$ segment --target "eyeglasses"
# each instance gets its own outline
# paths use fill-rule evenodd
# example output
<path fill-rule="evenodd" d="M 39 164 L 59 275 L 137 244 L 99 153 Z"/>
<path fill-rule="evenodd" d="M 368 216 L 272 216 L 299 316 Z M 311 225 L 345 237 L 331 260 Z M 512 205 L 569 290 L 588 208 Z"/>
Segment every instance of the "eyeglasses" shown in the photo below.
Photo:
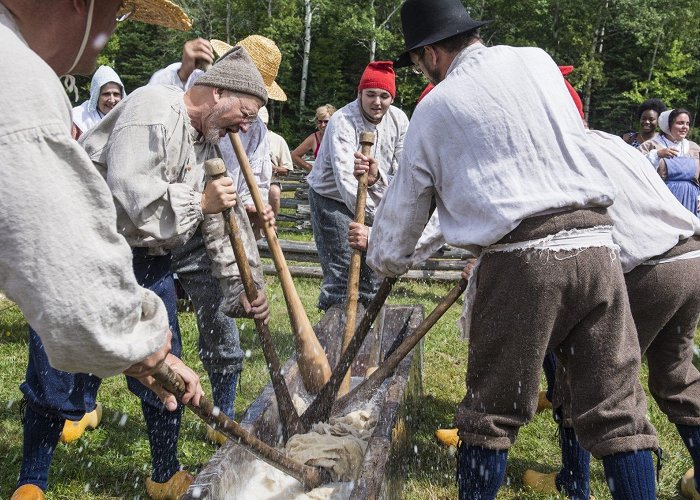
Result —
<path fill-rule="evenodd" d="M 245 123 L 252 124 L 257 120 L 258 116 L 257 112 L 251 112 L 246 109 L 244 109 L 244 105 L 242 100 L 238 96 L 234 96 L 239 100 L 239 109 L 243 117 L 243 122 Z"/>
<path fill-rule="evenodd" d="M 243 115 L 243 122 L 251 124 L 258 120 L 256 119 L 258 118 L 257 113 L 252 113 L 245 110 L 241 108 L 241 112 Z"/>
<path fill-rule="evenodd" d="M 421 47 L 412 52 L 414 54 L 417 56 L 417 62 L 415 63 L 411 66 L 411 70 L 414 74 L 419 75 L 423 75 L 423 71 L 420 68 L 419 63 L 422 58 L 425 51 L 425 47 Z"/>
<path fill-rule="evenodd" d="M 135 11 L 136 7 L 134 3 L 130 1 L 122 1 L 121 5 L 117 13 L 116 22 L 119 23 L 126 21 Z"/>

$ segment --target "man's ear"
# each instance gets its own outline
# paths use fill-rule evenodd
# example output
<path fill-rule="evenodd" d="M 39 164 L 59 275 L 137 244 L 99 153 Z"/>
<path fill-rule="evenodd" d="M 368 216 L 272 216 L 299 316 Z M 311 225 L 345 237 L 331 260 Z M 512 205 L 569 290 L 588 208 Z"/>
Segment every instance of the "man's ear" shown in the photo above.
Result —
<path fill-rule="evenodd" d="M 430 63 L 431 67 L 435 67 L 439 58 L 440 54 L 438 50 L 432 45 L 425 45 L 424 48 L 424 56 L 429 63 Z"/>

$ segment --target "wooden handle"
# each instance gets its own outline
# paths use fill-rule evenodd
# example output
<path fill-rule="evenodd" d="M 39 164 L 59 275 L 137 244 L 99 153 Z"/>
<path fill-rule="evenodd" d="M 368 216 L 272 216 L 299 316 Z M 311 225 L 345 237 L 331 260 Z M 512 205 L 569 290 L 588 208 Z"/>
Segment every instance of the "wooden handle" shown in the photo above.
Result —
<path fill-rule="evenodd" d="M 206 397 L 201 397 L 199 407 L 190 402 L 185 405 L 208 424 L 245 447 L 260 459 L 298 480 L 309 490 L 331 481 L 329 472 L 323 469 L 309 466 L 291 459 L 278 450 L 268 445 L 248 432 L 236 422 L 217 409 Z M 185 384 L 182 378 L 169 367 L 166 363 L 162 363 L 157 369 L 153 376 L 157 383 L 181 401 L 185 391 Z"/>
<path fill-rule="evenodd" d="M 468 282 L 462 278 L 458 283 L 438 304 L 435 308 L 418 326 L 412 334 L 405 338 L 393 352 L 381 363 L 376 371 L 345 396 L 337 400 L 333 408 L 333 414 L 341 414 L 359 401 L 367 401 L 386 378 L 392 374 L 401 361 L 416 345 L 465 290 Z"/>
<path fill-rule="evenodd" d="M 309 428 L 304 428 L 294 406 L 285 380 L 282 374 L 281 365 L 275 349 L 271 334 L 267 325 L 261 320 L 255 319 L 255 323 L 265 359 L 267 364 L 278 405 L 285 443 L 291 435 L 307 432 Z M 229 226 L 229 239 L 232 246 L 247 298 L 252 303 L 258 297 L 258 292 L 248 260 L 243 241 L 243 236 L 235 216 L 229 208 L 222 213 Z M 215 179 L 227 175 L 226 167 L 222 159 L 216 158 L 205 161 L 204 166 L 206 174 Z"/>
<path fill-rule="evenodd" d="M 359 297 L 359 286 L 362 251 L 354 249 L 351 255 L 348 277 L 346 299 L 346 320 L 342 346 L 342 350 L 345 351 L 353 336 L 355 330 L 356 322 L 357 305 Z M 354 222 L 364 224 L 365 220 L 366 198 L 367 194 L 368 174 L 366 171 L 358 180 L 358 184 L 356 198 Z M 374 134 L 370 132 L 360 132 L 361 155 L 367 156 L 370 154 L 372 145 L 374 144 Z M 338 396 L 343 396 L 349 391 L 351 374 L 349 370 L 338 392 Z"/>
<path fill-rule="evenodd" d="M 338 363 L 334 369 L 330 379 L 301 417 L 302 422 L 305 427 L 309 427 L 315 423 L 328 420 L 336 395 L 365 339 L 372 325 L 397 279 L 398 278 L 384 278 L 377 292 L 367 308 L 363 317 L 346 349 L 342 354 Z"/>
<path fill-rule="evenodd" d="M 273 226 L 263 220 L 263 229 L 278 275 L 286 302 L 292 328 L 294 332 L 298 366 L 302 380 L 307 391 L 312 394 L 316 394 L 330 378 L 331 370 L 325 353 L 315 334 L 295 287 Z M 237 133 L 229 133 L 229 137 L 255 205 L 256 210 L 262 219 L 265 206 L 263 201 L 243 146 Z"/>

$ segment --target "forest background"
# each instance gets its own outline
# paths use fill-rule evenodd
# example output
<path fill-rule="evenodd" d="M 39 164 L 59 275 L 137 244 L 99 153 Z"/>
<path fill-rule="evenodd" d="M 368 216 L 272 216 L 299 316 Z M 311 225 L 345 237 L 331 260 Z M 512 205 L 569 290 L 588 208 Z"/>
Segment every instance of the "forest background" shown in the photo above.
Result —
<path fill-rule="evenodd" d="M 590 127 L 618 134 L 639 128 L 635 108 L 646 98 L 659 97 L 670 107 L 687 107 L 695 115 L 698 110 L 700 95 L 700 0 L 471 0 L 463 2 L 474 19 L 493 20 L 481 33 L 486 45 L 538 46 L 548 52 L 559 65 L 573 65 L 576 69 L 567 77 L 581 95 Z M 233 44 L 251 34 L 260 34 L 275 40 L 283 56 L 277 81 L 287 94 L 288 102 L 270 102 L 270 128 L 282 134 L 293 148 L 313 129 L 313 113 L 317 106 L 327 103 L 340 107 L 355 98 L 357 81 L 368 61 L 394 59 L 403 49 L 399 12 L 402 0 L 176 0 L 187 12 L 193 21 L 193 31 L 182 33 L 134 22 L 122 23 L 98 61 L 114 67 L 129 92 L 146 83 L 154 71 L 180 60 L 184 41 L 197 37 L 217 38 Z M 397 71 L 398 89 L 395 104 L 410 115 L 426 80 L 407 69 Z M 88 98 L 89 78 L 80 78 L 80 101 Z M 692 130 L 691 137 L 700 138 L 700 131 Z"/>

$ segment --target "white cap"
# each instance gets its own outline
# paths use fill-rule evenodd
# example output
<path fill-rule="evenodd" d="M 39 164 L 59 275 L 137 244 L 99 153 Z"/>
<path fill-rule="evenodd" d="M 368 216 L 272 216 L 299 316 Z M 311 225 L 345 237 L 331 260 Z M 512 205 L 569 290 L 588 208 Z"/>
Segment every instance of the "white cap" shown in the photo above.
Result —
<path fill-rule="evenodd" d="M 265 106 L 262 106 L 258 111 L 258 116 L 267 126 L 269 119 L 269 115 L 268 111 Z"/>

